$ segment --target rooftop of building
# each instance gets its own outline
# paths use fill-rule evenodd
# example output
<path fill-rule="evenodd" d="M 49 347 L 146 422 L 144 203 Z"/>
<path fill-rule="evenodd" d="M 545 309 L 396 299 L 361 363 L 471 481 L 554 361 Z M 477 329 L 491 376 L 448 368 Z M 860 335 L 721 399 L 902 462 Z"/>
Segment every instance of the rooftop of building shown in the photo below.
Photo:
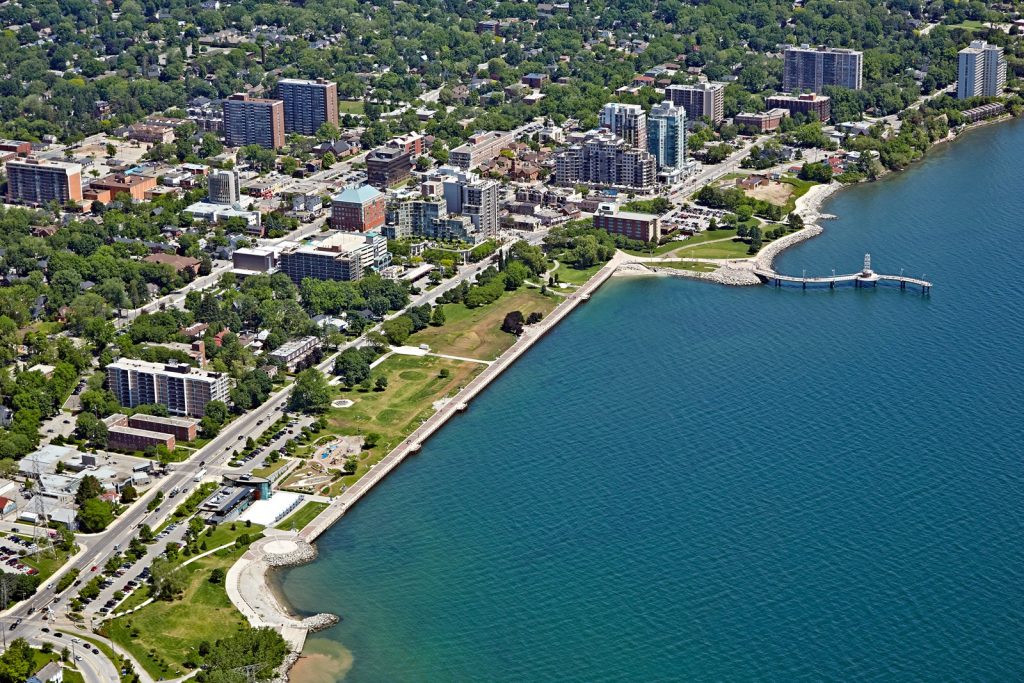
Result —
<path fill-rule="evenodd" d="M 270 353 L 273 355 L 287 355 L 307 345 L 312 344 L 317 342 L 317 338 L 312 336 L 308 336 L 286 342 Z"/>
<path fill-rule="evenodd" d="M 340 203 L 358 204 L 362 205 L 374 200 L 381 198 L 385 195 L 371 185 L 362 185 L 360 186 L 349 186 L 345 188 L 339 193 L 331 197 L 332 201 Z"/>
<path fill-rule="evenodd" d="M 806 93 L 794 95 L 781 93 L 770 96 L 768 99 L 790 101 L 802 101 L 813 102 L 826 101 L 831 100 L 829 96 L 823 95 L 816 93 Z"/>
<path fill-rule="evenodd" d="M 22 159 L 13 159 L 5 163 L 9 168 L 11 165 L 24 166 L 34 166 L 64 170 L 68 172 L 81 172 L 82 168 L 81 164 L 57 160 L 34 157 L 29 157 Z"/>
<path fill-rule="evenodd" d="M 324 79 L 306 79 L 284 78 L 278 79 L 278 84 L 312 85 L 328 86 L 332 84 L 331 81 Z"/>
<path fill-rule="evenodd" d="M 195 377 L 220 377 L 222 373 L 210 372 L 186 364 L 166 363 L 157 363 L 128 358 L 119 358 L 111 363 L 106 367 L 132 371 L 179 375 L 189 375 Z"/>

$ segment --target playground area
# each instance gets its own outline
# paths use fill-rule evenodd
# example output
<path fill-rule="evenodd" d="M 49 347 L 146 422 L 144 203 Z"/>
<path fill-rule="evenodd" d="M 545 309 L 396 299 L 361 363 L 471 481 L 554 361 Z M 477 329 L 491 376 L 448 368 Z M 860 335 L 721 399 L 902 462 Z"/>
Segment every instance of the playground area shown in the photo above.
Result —
<path fill-rule="evenodd" d="M 312 456 L 288 478 L 281 488 L 313 493 L 330 484 L 335 480 L 338 470 L 342 469 L 345 460 L 352 456 L 358 457 L 363 447 L 363 437 L 354 435 L 331 436 L 325 443 L 315 446 Z"/>

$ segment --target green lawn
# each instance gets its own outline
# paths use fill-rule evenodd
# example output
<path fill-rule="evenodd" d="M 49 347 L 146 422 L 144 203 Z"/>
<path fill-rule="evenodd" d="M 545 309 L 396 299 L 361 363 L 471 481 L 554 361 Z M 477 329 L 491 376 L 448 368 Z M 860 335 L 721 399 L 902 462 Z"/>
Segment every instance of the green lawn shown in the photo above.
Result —
<path fill-rule="evenodd" d="M 515 292 L 503 294 L 501 298 L 489 305 L 471 309 L 460 303 L 443 305 L 447 323 L 440 327 L 429 327 L 412 335 L 406 343 L 412 345 L 428 344 L 432 352 L 491 361 L 515 342 L 515 336 L 500 330 L 503 319 L 508 312 L 519 310 L 526 316 L 535 311 L 545 315 L 555 308 L 559 299 L 554 296 L 541 295 L 537 289 L 522 288 Z M 561 276 L 562 268 L 557 271 Z"/>
<path fill-rule="evenodd" d="M 743 258 L 750 257 L 747 252 L 749 245 L 741 240 L 732 240 L 734 241 L 718 242 L 707 244 L 699 244 L 689 249 L 677 251 L 674 255 L 692 258 L 726 259 Z"/>
<path fill-rule="evenodd" d="M 708 263 L 700 262 L 672 261 L 673 262 L 653 263 L 647 265 L 699 272 L 711 272 L 717 269 L 717 265 Z"/>
<path fill-rule="evenodd" d="M 343 409 L 332 409 L 327 416 L 327 432 L 342 435 L 376 435 L 376 446 L 362 452 L 356 473 L 339 479 L 332 487 L 331 494 L 336 494 L 342 484 L 351 485 L 435 411 L 432 404 L 445 396 L 452 396 L 484 368 L 483 364 L 457 361 L 430 356 L 414 356 L 392 355 L 374 370 L 374 377 L 382 375 L 388 377 L 388 388 L 381 392 L 339 388 L 338 396 L 354 401 L 354 405 Z M 310 471 L 304 468 L 289 477 L 284 486 L 286 488 Z M 439 377 L 441 370 L 448 370 L 449 377 Z"/>
<path fill-rule="evenodd" d="M 308 502 L 302 506 L 292 514 L 276 526 L 281 529 L 290 529 L 301 530 L 325 509 L 328 507 L 328 504 L 320 502 Z"/>
<path fill-rule="evenodd" d="M 363 100 L 338 100 L 338 110 L 339 116 L 350 114 L 360 116 L 364 115 L 365 108 Z"/>
<path fill-rule="evenodd" d="M 971 31 L 985 29 L 987 27 L 984 22 L 973 20 L 966 20 L 957 24 L 949 25 L 943 25 L 948 29 L 962 29 Z"/>
<path fill-rule="evenodd" d="M 266 478 L 286 465 L 289 461 L 285 458 L 281 458 L 278 462 L 267 465 L 267 466 L 254 469 L 252 473 L 255 476 Z"/>
<path fill-rule="evenodd" d="M 63 566 L 70 554 L 54 547 L 54 555 L 44 555 L 40 553 L 30 557 L 21 558 L 22 563 L 28 566 L 36 568 L 39 572 L 38 576 L 43 582 L 53 575 L 56 570 Z"/>
<path fill-rule="evenodd" d="M 701 251 L 710 247 L 730 244 L 726 242 L 717 241 L 736 237 L 736 231 L 732 229 L 720 229 L 722 230 L 706 231 L 692 236 L 683 241 L 677 241 L 661 247 L 653 254 L 659 256 L 706 257 Z M 651 254 L 644 252 L 635 252 L 635 255 L 646 256 Z M 709 242 L 717 243 L 705 246 Z"/>
<path fill-rule="evenodd" d="M 581 285 L 587 281 L 602 268 L 605 264 L 601 263 L 584 269 L 578 269 L 569 264 L 565 264 L 560 261 L 558 267 L 552 274 L 557 280 L 568 284 Z"/>
<path fill-rule="evenodd" d="M 190 658 L 199 659 L 194 650 L 204 641 L 212 643 L 246 627 L 247 623 L 231 604 L 222 583 L 213 584 L 208 581 L 213 568 L 228 569 L 246 549 L 232 548 L 201 559 L 181 569 L 189 574 L 189 583 L 182 597 L 173 601 L 156 601 L 133 613 L 105 623 L 103 633 L 132 654 L 154 678 L 178 677 L 188 672 L 183 663 Z"/>

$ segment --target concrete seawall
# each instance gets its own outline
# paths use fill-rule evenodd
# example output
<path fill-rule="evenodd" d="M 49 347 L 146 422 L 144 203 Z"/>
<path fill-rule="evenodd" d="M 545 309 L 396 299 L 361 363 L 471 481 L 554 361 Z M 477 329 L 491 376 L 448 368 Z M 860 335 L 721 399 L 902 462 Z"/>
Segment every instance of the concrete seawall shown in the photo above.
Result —
<path fill-rule="evenodd" d="M 526 329 L 522 336 L 439 410 L 427 420 L 361 478 L 333 501 L 331 505 L 299 532 L 299 537 L 306 542 L 312 542 L 338 520 L 347 510 L 407 457 L 421 449 L 423 443 L 456 414 L 466 409 L 469 403 L 548 332 L 611 277 L 620 263 L 615 257 L 574 293 L 563 298 L 552 312 L 540 322 Z"/>
<path fill-rule="evenodd" d="M 252 544 L 249 549 L 229 570 L 225 583 L 231 601 L 253 627 L 270 627 L 281 632 L 294 652 L 301 651 L 307 633 L 335 619 L 330 615 L 320 615 L 303 620 L 291 614 L 268 580 L 268 572 L 275 568 L 305 564 L 315 559 L 316 553 L 311 544 L 343 516 L 345 512 L 410 455 L 419 451 L 424 443 L 454 416 L 467 409 L 469 403 L 579 305 L 584 302 L 614 274 L 624 256 L 618 254 L 575 292 L 561 299 L 556 308 L 540 322 L 527 328 L 518 340 L 470 382 L 465 387 L 343 493 L 336 497 L 325 510 L 296 534 L 275 530 L 268 536 Z"/>

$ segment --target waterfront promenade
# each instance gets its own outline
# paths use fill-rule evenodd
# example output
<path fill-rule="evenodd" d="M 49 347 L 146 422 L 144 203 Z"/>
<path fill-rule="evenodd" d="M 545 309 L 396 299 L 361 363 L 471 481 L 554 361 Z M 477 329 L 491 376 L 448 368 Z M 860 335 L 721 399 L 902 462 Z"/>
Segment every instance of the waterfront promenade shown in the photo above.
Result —
<path fill-rule="evenodd" d="M 325 510 L 297 533 L 274 530 L 266 537 L 252 544 L 248 550 L 229 570 L 225 581 L 229 599 L 254 627 L 270 627 L 281 632 L 295 653 L 301 650 L 307 633 L 315 628 L 333 623 L 327 614 L 303 620 L 292 615 L 276 596 L 267 582 L 267 573 L 271 568 L 302 564 L 316 558 L 311 544 L 342 517 L 348 510 L 410 455 L 417 453 L 425 442 L 455 415 L 467 409 L 470 402 L 579 305 L 588 300 L 593 293 L 611 277 L 625 257 L 620 251 L 583 285 L 573 293 L 562 298 L 554 310 L 540 322 L 527 327 L 519 338 L 494 361 L 356 482 L 333 500 Z"/>

